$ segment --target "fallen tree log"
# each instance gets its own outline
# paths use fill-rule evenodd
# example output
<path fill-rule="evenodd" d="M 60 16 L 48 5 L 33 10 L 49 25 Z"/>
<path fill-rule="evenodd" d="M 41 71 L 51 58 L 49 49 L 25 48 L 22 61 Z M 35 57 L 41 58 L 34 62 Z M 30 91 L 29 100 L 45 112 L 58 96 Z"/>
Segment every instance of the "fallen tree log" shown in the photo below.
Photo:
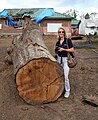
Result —
<path fill-rule="evenodd" d="M 34 23 L 31 23 L 27 25 L 27 27 L 23 30 L 23 34 L 20 36 L 14 38 L 13 45 L 13 58 L 14 71 L 16 78 L 16 83 L 19 94 L 19 96 L 23 98 L 26 102 L 32 104 L 36 104 L 52 102 L 58 99 L 61 95 L 64 89 L 63 74 L 63 70 L 61 66 L 58 63 L 55 58 L 51 55 L 46 46 L 44 43 L 42 36 L 40 32 L 39 26 Z"/>
<path fill-rule="evenodd" d="M 98 107 L 98 97 L 96 96 L 91 96 L 85 95 L 82 97 L 82 101 L 85 105 L 86 104 L 90 105 L 94 107 Z"/>

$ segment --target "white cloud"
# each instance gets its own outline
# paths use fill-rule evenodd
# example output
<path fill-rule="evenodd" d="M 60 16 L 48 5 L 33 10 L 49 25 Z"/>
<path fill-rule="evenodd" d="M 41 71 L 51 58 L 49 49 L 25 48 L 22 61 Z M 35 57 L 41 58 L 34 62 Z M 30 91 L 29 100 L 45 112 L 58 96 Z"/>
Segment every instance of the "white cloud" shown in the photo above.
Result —
<path fill-rule="evenodd" d="M 0 11 L 2 11 L 4 9 L 8 8 L 12 8 L 14 5 L 11 3 L 7 3 L 7 0 L 2 0 L 0 3 Z"/>
<path fill-rule="evenodd" d="M 2 10 L 8 8 L 54 8 L 54 9 L 56 12 L 65 13 L 66 11 L 71 9 L 79 11 L 79 15 L 84 14 L 86 14 L 88 12 L 89 14 L 93 12 L 97 12 L 98 14 L 97 10 L 98 12 L 98 0 L 91 1 L 91 0 L 90 1 L 86 0 L 82 1 L 84 0 L 26 0 L 28 1 L 22 0 L 0 0 L 1 1 L 0 4 L 0 9 Z"/>

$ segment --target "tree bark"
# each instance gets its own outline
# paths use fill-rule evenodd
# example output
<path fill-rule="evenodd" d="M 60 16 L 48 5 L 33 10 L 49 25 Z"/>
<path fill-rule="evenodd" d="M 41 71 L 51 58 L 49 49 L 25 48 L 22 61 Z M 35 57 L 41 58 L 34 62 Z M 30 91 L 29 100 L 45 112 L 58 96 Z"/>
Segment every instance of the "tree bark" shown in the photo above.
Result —
<path fill-rule="evenodd" d="M 13 50 L 13 58 L 14 71 L 16 78 L 16 83 L 19 94 L 19 96 L 23 98 L 26 102 L 32 104 L 36 104 L 52 102 L 58 99 L 62 93 L 64 89 L 63 74 L 63 70 L 56 60 L 50 53 L 48 50 L 48 49 L 44 43 L 40 30 L 38 25 L 34 23 L 31 23 L 27 25 L 27 26 L 23 31 L 22 35 L 14 38 L 13 45 L 14 43 Z"/>

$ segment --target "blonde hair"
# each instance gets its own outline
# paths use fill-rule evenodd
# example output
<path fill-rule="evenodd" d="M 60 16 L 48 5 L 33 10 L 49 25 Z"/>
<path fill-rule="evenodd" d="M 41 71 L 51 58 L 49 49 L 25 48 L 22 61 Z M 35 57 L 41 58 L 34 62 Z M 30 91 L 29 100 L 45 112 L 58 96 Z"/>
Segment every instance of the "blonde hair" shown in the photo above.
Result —
<path fill-rule="evenodd" d="M 64 32 L 64 37 L 66 38 L 67 37 L 66 32 L 64 27 L 60 27 L 58 28 L 58 32 L 59 34 L 59 30 L 62 29 Z M 58 34 L 58 39 L 60 39 L 60 36 Z"/>

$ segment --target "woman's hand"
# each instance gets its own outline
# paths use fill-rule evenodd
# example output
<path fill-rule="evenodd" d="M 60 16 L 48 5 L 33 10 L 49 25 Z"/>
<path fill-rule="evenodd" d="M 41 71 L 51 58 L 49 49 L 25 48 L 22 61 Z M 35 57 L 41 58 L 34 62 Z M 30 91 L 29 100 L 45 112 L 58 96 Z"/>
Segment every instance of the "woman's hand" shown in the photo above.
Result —
<path fill-rule="evenodd" d="M 60 47 L 58 51 L 61 51 L 59 52 L 64 51 L 65 51 L 65 49 L 61 47 Z"/>
<path fill-rule="evenodd" d="M 60 47 L 58 51 L 62 52 L 61 51 L 73 52 L 74 52 L 74 48 L 73 47 L 69 49 L 67 49 Z"/>

